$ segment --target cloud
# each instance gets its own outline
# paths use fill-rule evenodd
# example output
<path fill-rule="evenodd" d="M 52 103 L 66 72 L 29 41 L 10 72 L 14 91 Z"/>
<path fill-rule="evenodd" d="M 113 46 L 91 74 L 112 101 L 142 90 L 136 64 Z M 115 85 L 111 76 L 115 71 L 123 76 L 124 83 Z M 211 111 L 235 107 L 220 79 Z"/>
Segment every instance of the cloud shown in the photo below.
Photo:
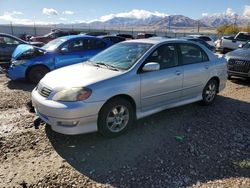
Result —
<path fill-rule="evenodd" d="M 243 16 L 250 18 L 250 5 L 246 5 L 244 8 Z"/>
<path fill-rule="evenodd" d="M 99 18 L 100 19 L 93 20 L 96 21 L 100 21 L 104 22 L 111 19 L 116 17 L 129 18 L 142 19 L 146 19 L 152 16 L 164 17 L 169 15 L 162 13 L 155 11 L 156 12 L 152 12 L 144 10 L 135 9 L 129 12 L 125 12 L 114 14 L 105 15 Z"/>
<path fill-rule="evenodd" d="M 0 20 L 3 21 L 8 22 L 19 23 L 17 24 L 22 23 L 26 23 L 30 21 L 29 19 L 19 18 L 19 17 L 17 18 L 16 16 L 19 16 L 23 14 L 22 12 L 17 11 L 14 11 L 10 12 L 4 12 L 4 14 L 2 15 L 0 15 Z"/>
<path fill-rule="evenodd" d="M 61 12 L 66 15 L 73 15 L 75 13 L 73 11 L 68 10 Z"/>
<path fill-rule="evenodd" d="M 228 16 L 232 16 L 236 15 L 236 11 L 235 13 L 231 8 L 227 8 L 226 12 L 223 14 L 226 14 Z"/>
<path fill-rule="evenodd" d="M 202 13 L 202 17 L 205 17 L 209 15 L 209 13 Z"/>
<path fill-rule="evenodd" d="M 224 16 L 233 17 L 237 15 L 236 12 L 234 12 L 232 8 L 227 8 L 224 12 L 220 13 L 202 13 L 202 17 L 213 16 Z"/>
<path fill-rule="evenodd" d="M 67 19 L 63 17 L 60 17 L 59 20 L 64 21 L 68 20 Z"/>
<path fill-rule="evenodd" d="M 58 15 L 58 13 L 55 9 L 51 8 L 43 8 L 42 13 L 43 11 L 43 14 L 51 16 L 52 15 Z"/>
<path fill-rule="evenodd" d="M 43 25 L 54 24 L 51 22 L 47 22 L 36 20 L 36 21 L 26 18 L 19 18 L 21 17 L 19 16 L 24 14 L 21 12 L 15 11 L 11 11 L 13 12 L 4 12 L 4 14 L 2 15 L 0 15 L 0 21 L 5 22 L 12 22 L 14 24 L 31 25 L 33 25 L 35 23 L 38 25 Z"/>

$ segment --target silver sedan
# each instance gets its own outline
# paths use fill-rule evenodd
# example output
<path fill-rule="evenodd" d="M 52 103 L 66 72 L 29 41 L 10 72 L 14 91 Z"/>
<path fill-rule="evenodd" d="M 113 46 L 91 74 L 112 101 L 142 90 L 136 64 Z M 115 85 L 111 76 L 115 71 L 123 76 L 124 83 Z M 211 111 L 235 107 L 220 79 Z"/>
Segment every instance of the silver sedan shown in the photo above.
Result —
<path fill-rule="evenodd" d="M 59 69 L 47 74 L 32 92 L 32 99 L 37 115 L 44 121 L 51 126 L 53 130 L 60 133 L 73 135 L 97 131 L 106 136 L 112 137 L 120 135 L 126 132 L 133 124 L 136 119 L 142 118 L 166 109 L 200 101 L 207 105 L 211 104 L 216 97 L 217 93 L 224 89 L 227 77 L 226 62 L 224 58 L 218 58 L 209 50 L 200 44 L 184 40 L 156 38 L 144 39 L 123 42 L 113 46 L 102 52 L 86 62 Z"/>

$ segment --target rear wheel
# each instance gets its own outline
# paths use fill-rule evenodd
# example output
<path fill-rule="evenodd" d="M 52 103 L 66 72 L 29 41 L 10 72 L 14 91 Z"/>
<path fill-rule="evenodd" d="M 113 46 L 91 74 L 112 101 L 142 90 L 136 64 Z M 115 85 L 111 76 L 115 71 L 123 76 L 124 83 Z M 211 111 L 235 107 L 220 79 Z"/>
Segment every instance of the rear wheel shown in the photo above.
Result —
<path fill-rule="evenodd" d="M 127 132 L 132 125 L 134 121 L 135 118 L 134 111 L 133 107 L 130 102 L 120 97 L 119 98 L 115 98 L 111 100 L 103 106 L 99 114 L 98 119 L 98 131 L 103 135 L 107 137 L 114 137 L 119 136 Z"/>
<path fill-rule="evenodd" d="M 213 79 L 209 81 L 205 87 L 203 91 L 202 97 L 203 97 L 202 103 L 205 105 L 210 105 L 215 99 L 217 95 L 218 87 L 218 82 L 214 79 Z"/>
<path fill-rule="evenodd" d="M 27 76 L 28 81 L 32 82 L 30 83 L 35 83 L 35 84 L 39 82 L 49 71 L 49 69 L 43 66 L 36 66 L 34 67 L 33 67 L 28 71 Z"/>

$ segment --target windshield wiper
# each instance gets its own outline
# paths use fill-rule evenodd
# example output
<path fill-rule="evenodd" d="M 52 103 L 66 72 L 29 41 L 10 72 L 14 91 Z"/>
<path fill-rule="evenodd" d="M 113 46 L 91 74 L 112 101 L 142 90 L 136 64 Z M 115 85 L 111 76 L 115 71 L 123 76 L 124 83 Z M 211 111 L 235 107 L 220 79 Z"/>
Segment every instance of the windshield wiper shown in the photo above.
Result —
<path fill-rule="evenodd" d="M 92 63 L 96 66 L 104 66 L 109 69 L 112 70 L 116 71 L 120 71 L 117 67 L 101 62 L 97 62 L 99 63 Z"/>

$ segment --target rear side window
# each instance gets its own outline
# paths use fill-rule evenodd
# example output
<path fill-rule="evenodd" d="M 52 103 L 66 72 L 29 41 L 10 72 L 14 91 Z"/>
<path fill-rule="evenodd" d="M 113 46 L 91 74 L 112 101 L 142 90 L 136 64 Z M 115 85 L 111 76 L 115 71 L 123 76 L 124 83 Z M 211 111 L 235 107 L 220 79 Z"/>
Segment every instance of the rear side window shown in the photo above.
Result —
<path fill-rule="evenodd" d="M 205 62 L 209 60 L 208 57 L 204 51 L 199 47 L 195 45 L 191 44 L 180 44 L 180 48 L 182 63 L 184 65 L 198 63 Z"/>
<path fill-rule="evenodd" d="M 88 49 L 90 50 L 101 49 L 106 47 L 106 43 L 101 40 L 91 39 L 89 40 L 88 41 Z"/>

